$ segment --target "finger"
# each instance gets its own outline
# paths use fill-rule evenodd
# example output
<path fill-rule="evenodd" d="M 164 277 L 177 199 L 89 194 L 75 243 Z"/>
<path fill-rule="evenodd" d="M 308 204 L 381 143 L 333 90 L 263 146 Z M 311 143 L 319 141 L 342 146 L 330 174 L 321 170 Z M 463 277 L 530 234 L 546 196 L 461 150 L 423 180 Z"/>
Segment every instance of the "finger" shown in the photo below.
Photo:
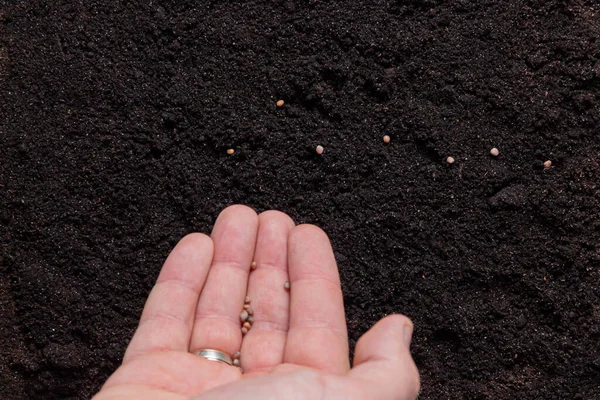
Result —
<path fill-rule="evenodd" d="M 340 279 L 332 249 L 327 236 L 321 229 L 311 225 L 299 225 L 291 231 L 288 244 L 288 267 L 291 284 L 290 293 L 290 324 L 285 351 L 284 361 L 314 368 L 325 372 L 344 373 L 349 369 L 347 333 Z"/>
<path fill-rule="evenodd" d="M 156 283 L 149 296 L 143 311 L 139 325 L 128 347 L 124 357 L 124 363 L 141 354 L 154 351 L 171 350 L 187 351 L 190 339 L 195 311 L 199 296 L 206 279 L 213 256 L 213 241 L 208 236 L 198 233 L 194 233 L 183 238 L 172 251 L 165 262 Z"/>
<path fill-rule="evenodd" d="M 129 363 L 122 365 L 110 377 L 103 386 L 100 393 L 108 399 L 168 399 L 167 394 L 178 394 L 180 400 L 211 389 L 240 379 L 240 371 L 223 363 L 210 361 L 189 353 L 180 353 L 176 354 L 163 352 L 144 355 L 136 358 Z M 149 393 L 144 393 L 146 389 L 150 389 Z M 154 396 L 150 396 L 153 392 Z"/>
<path fill-rule="evenodd" d="M 191 351 L 208 348 L 217 350 L 232 354 L 240 349 L 241 341 L 240 321 L 239 316 L 243 306 L 247 290 L 248 275 L 254 251 L 258 226 L 258 216 L 253 210 L 245 206 L 235 205 L 227 208 L 220 214 L 216 222 L 211 236 L 214 242 L 215 249 L 212 263 L 205 286 L 200 296 L 196 312 L 190 347 Z"/>
<path fill-rule="evenodd" d="M 412 322 L 406 317 L 401 315 L 391 315 L 379 321 L 366 333 L 360 338 L 356 346 L 354 362 L 354 368 L 347 374 L 352 380 L 351 388 L 356 393 L 363 393 L 373 399 L 385 399 L 414 400 L 420 391 L 420 381 L 419 374 L 410 353 L 409 349 L 413 328 Z M 364 398 L 359 396 L 355 398 Z"/>
<path fill-rule="evenodd" d="M 282 363 L 289 322 L 289 295 L 284 289 L 284 283 L 288 281 L 287 250 L 288 236 L 295 224 L 291 218 L 285 214 L 277 211 L 268 211 L 259 215 L 259 223 L 257 241 L 254 259 L 257 265 L 257 269 L 250 273 L 248 291 L 251 301 L 251 306 L 254 312 L 252 328 L 243 340 L 241 354 L 241 363 L 245 373 L 268 371 Z"/>

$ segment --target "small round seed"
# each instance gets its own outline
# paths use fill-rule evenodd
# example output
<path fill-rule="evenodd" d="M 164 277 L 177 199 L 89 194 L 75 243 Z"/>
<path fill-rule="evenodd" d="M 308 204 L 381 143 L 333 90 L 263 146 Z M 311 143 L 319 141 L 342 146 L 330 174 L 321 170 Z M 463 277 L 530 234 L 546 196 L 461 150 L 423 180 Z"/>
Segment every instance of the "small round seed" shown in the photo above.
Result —
<path fill-rule="evenodd" d="M 253 321 L 253 316 L 249 316 L 247 320 L 247 322 L 252 323 L 253 323 L 254 319 Z"/>
<path fill-rule="evenodd" d="M 386 135 L 382 137 L 384 138 L 383 139 L 384 143 L 389 143 L 391 139 L 390 136 Z"/>
<path fill-rule="evenodd" d="M 227 150 L 227 154 L 229 155 L 233 155 L 235 152 L 235 150 L 231 148 Z"/>
<path fill-rule="evenodd" d="M 251 298 L 248 296 L 246 296 L 245 299 L 245 303 L 249 303 L 251 302 Z"/>
<path fill-rule="evenodd" d="M 234 359 L 233 361 L 233 365 L 237 367 L 241 366 L 240 365 L 240 360 L 238 359 Z"/>
<path fill-rule="evenodd" d="M 324 147 L 320 145 L 319 144 L 316 148 L 316 150 L 317 154 L 322 155 L 324 151 Z"/>
<path fill-rule="evenodd" d="M 446 160 L 447 162 L 447 163 L 451 164 L 455 162 L 455 159 L 453 157 L 449 156 L 449 158 L 448 156 Z"/>
<path fill-rule="evenodd" d="M 290 289 L 291 285 L 289 281 L 286 281 L 284 284 L 284 288 L 286 289 Z"/>
<path fill-rule="evenodd" d="M 238 350 L 234 355 L 234 359 L 239 359 L 241 356 L 241 354 Z"/>
<path fill-rule="evenodd" d="M 249 322 L 245 322 L 243 325 L 243 327 L 249 330 L 251 328 L 251 324 Z"/>
<path fill-rule="evenodd" d="M 254 314 L 252 307 L 248 307 L 248 309 L 246 310 L 250 317 L 251 316 Z"/>
<path fill-rule="evenodd" d="M 257 268 L 257 264 L 256 261 L 253 261 L 251 264 L 251 269 L 254 270 Z"/>
<path fill-rule="evenodd" d="M 550 160 L 548 160 L 544 162 L 544 168 L 550 168 L 552 165 L 552 161 Z"/>
<path fill-rule="evenodd" d="M 490 154 L 495 157 L 497 157 L 499 154 L 499 150 L 497 148 L 493 148 L 490 150 Z"/>
<path fill-rule="evenodd" d="M 281 107 L 285 104 L 284 100 L 280 99 L 282 100 L 278 100 L 276 103 L 277 107 Z"/>
<path fill-rule="evenodd" d="M 248 304 L 244 304 L 243 309 L 246 310 L 251 306 Z"/>
<path fill-rule="evenodd" d="M 240 313 L 240 320 L 242 323 L 246 321 L 249 315 L 247 311 L 245 310 Z"/>
<path fill-rule="evenodd" d="M 248 333 L 248 329 L 246 327 L 242 327 L 241 330 L 242 334 L 244 334 L 244 335 Z"/>

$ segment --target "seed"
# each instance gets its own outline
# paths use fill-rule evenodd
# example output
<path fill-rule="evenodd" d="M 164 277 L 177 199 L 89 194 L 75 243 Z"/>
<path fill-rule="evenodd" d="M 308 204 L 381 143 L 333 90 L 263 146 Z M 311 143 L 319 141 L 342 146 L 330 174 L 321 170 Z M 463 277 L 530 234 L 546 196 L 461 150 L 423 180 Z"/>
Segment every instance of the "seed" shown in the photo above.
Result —
<path fill-rule="evenodd" d="M 316 148 L 317 155 L 318 154 L 320 155 L 323 154 L 324 150 L 323 146 L 319 145 Z"/>
<path fill-rule="evenodd" d="M 447 162 L 447 163 L 451 164 L 455 162 L 455 159 L 453 157 L 449 156 L 449 158 L 448 156 L 446 160 Z"/>
<path fill-rule="evenodd" d="M 251 316 L 253 315 L 253 311 L 252 307 L 248 307 L 247 310 L 246 310 L 250 317 Z"/>
<path fill-rule="evenodd" d="M 290 289 L 291 285 L 289 281 L 286 281 L 284 285 L 285 290 L 286 289 Z"/>
<path fill-rule="evenodd" d="M 251 264 L 251 269 L 254 270 L 257 268 L 257 264 L 256 261 L 253 261 Z"/>
<path fill-rule="evenodd" d="M 244 304 L 243 309 L 246 310 L 251 306 L 248 304 Z"/>
<path fill-rule="evenodd" d="M 389 143 L 391 139 L 390 140 L 390 136 L 386 135 L 384 137 L 383 135 L 383 140 L 385 143 Z"/>
<path fill-rule="evenodd" d="M 240 365 L 240 360 L 238 359 L 234 359 L 233 361 L 233 365 L 237 367 L 241 366 Z"/>
<path fill-rule="evenodd" d="M 552 161 L 550 160 L 548 160 L 544 162 L 544 168 L 550 168 L 552 165 Z"/>
<path fill-rule="evenodd" d="M 490 154 L 495 157 L 497 157 L 499 154 L 499 150 L 497 148 L 493 148 L 490 150 Z"/>
<path fill-rule="evenodd" d="M 235 152 L 235 150 L 231 148 L 227 150 L 227 154 L 229 155 L 233 155 Z"/>
<path fill-rule="evenodd" d="M 249 303 L 251 302 L 251 298 L 248 296 L 246 296 L 245 299 L 245 303 Z"/>
<path fill-rule="evenodd" d="M 241 354 L 238 350 L 234 355 L 234 359 L 239 359 L 241 356 Z"/>
<path fill-rule="evenodd" d="M 277 107 L 281 107 L 285 104 L 284 100 L 278 100 L 276 103 Z"/>
<path fill-rule="evenodd" d="M 252 323 L 253 323 L 253 316 L 249 316 L 247 320 L 247 322 Z"/>
<path fill-rule="evenodd" d="M 249 330 L 251 328 L 251 324 L 249 322 L 245 322 L 243 325 L 243 327 Z"/>
<path fill-rule="evenodd" d="M 242 323 L 246 321 L 249 315 L 247 311 L 245 310 L 241 312 L 240 316 L 240 320 Z"/>
<path fill-rule="evenodd" d="M 241 330 L 242 334 L 244 334 L 244 335 L 248 333 L 248 329 L 246 327 L 242 327 Z"/>

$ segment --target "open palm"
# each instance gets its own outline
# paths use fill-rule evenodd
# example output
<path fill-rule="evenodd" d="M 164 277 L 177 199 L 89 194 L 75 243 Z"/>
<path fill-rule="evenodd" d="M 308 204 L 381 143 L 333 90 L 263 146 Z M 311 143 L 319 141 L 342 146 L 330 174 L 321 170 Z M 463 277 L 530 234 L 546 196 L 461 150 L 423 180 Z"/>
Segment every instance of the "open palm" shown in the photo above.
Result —
<path fill-rule="evenodd" d="M 350 369 L 347 332 L 339 276 L 329 240 L 323 231 L 312 225 L 296 226 L 289 216 L 277 211 L 268 211 L 258 215 L 248 207 L 237 205 L 226 208 L 216 221 L 211 237 L 196 233 L 184 237 L 170 254 L 146 303 L 139 326 L 125 354 L 123 363 L 109 379 L 93 400 L 139 399 L 162 400 L 240 398 L 255 399 L 413 399 L 419 391 L 419 377 L 409 351 L 412 324 L 406 317 L 395 315 L 384 318 L 359 340 L 355 353 L 354 368 Z M 223 363 L 206 360 L 192 352 L 200 349 L 215 349 L 230 354 L 240 351 L 243 371 Z M 253 326 L 245 336 L 241 334 L 239 317 L 246 295 L 251 298 L 254 311 Z M 253 260 L 258 264 L 256 270 L 251 271 L 250 265 Z M 286 281 L 292 282 L 289 292 L 283 287 Z"/>

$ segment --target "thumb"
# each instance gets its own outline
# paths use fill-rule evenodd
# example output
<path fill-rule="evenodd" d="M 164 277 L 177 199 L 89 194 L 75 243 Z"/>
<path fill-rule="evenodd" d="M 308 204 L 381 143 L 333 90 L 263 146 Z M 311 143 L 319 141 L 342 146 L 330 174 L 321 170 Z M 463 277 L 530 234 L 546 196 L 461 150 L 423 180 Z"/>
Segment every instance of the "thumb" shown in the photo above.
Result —
<path fill-rule="evenodd" d="M 367 394 L 369 399 L 380 400 L 412 400 L 416 398 L 420 390 L 420 380 L 418 371 L 409 350 L 413 329 L 413 325 L 409 318 L 402 315 L 390 315 L 379 321 L 359 339 L 355 349 L 354 368 L 347 374 L 353 381 L 353 385 L 358 391 Z"/>

